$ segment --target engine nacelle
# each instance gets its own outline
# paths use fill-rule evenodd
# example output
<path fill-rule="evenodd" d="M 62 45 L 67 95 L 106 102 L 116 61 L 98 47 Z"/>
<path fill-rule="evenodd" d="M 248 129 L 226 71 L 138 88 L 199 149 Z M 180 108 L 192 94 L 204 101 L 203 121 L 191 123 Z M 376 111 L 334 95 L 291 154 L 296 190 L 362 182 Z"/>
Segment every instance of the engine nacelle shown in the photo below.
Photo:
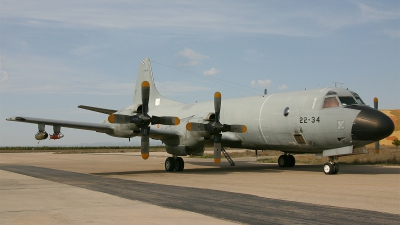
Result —
<path fill-rule="evenodd" d="M 35 136 L 35 139 L 38 140 L 43 140 L 47 138 L 49 136 L 47 132 L 45 131 L 40 131 L 42 132 L 38 132 Z"/>
<path fill-rule="evenodd" d="M 54 140 L 63 138 L 65 136 L 61 133 L 57 133 L 59 134 L 54 133 L 53 135 L 50 135 L 50 139 L 53 139 Z"/>

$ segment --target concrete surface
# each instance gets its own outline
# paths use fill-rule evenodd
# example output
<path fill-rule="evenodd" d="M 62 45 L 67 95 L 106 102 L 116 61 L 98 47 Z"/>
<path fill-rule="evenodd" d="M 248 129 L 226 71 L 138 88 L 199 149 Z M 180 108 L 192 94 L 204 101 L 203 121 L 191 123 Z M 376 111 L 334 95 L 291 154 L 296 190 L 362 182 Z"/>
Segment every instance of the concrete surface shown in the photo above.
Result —
<path fill-rule="evenodd" d="M 315 204 L 323 206 L 341 207 L 351 209 L 368 210 L 396 215 L 400 218 L 400 167 L 362 166 L 340 165 L 340 171 L 338 175 L 327 176 L 322 171 L 322 165 L 298 165 L 294 168 L 281 169 L 275 164 L 262 164 L 254 163 L 255 158 L 234 159 L 237 167 L 230 167 L 226 161 L 217 166 L 213 164 L 212 159 L 205 159 L 185 158 L 185 171 L 169 173 L 164 171 L 164 161 L 167 154 L 163 153 L 152 153 L 148 160 L 142 160 L 139 153 L 104 154 L 79 154 L 69 155 L 45 153 L 17 153 L 11 154 L 5 153 L 0 155 L 0 165 L 24 165 L 35 166 L 130 181 L 140 181 L 149 183 L 216 190 L 252 195 L 264 198 Z M 142 219 L 139 223 L 161 224 L 166 221 L 179 224 L 192 224 L 198 221 L 222 224 L 229 222 L 191 212 L 150 205 L 142 202 L 129 200 L 98 192 L 3 171 L 0 175 L 1 193 L 0 192 L 1 205 L 0 210 L 1 224 L 15 224 L 22 218 L 28 221 L 38 219 L 47 221 L 51 224 L 82 223 L 97 223 L 101 221 L 107 224 L 115 222 L 137 224 L 132 218 Z M 146 214 L 146 210 L 142 211 L 136 208 L 149 208 L 153 213 Z M 32 204 L 22 203 L 24 199 Z M 53 192 L 45 190 L 59 190 Z"/>
<path fill-rule="evenodd" d="M 165 224 L 167 220 L 175 224 L 235 224 L 235 223 L 217 219 L 192 212 L 165 208 L 137 201 L 133 201 L 103 193 L 40 179 L 0 170 L 0 225 L 15 224 L 27 225 L 32 224 L 105 224 Z"/>

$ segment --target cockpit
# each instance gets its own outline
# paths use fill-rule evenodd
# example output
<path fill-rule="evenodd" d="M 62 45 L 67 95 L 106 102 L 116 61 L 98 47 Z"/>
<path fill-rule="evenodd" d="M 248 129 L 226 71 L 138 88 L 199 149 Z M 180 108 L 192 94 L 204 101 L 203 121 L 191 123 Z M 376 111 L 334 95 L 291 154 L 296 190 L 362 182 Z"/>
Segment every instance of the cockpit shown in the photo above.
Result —
<path fill-rule="evenodd" d="M 348 90 L 342 89 L 344 90 L 339 90 L 335 91 L 331 90 L 326 94 L 322 108 L 329 108 L 342 106 L 355 105 L 365 105 L 365 104 L 361 98 L 357 93 Z"/>

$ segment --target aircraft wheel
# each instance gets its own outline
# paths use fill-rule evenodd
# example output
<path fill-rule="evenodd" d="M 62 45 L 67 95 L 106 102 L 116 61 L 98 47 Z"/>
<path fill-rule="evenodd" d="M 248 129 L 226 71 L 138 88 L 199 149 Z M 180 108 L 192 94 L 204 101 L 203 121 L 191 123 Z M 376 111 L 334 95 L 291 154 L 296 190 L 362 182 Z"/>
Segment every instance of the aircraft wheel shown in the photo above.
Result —
<path fill-rule="evenodd" d="M 289 166 L 290 167 L 294 167 L 296 162 L 295 157 L 292 155 L 288 155 L 289 163 L 288 167 Z"/>
<path fill-rule="evenodd" d="M 335 170 L 334 166 L 330 163 L 325 163 L 323 168 L 324 172 L 324 173 L 328 175 L 329 174 L 333 174 L 334 170 Z"/>
<path fill-rule="evenodd" d="M 281 155 L 278 159 L 278 165 L 281 167 L 287 167 L 289 159 L 288 158 L 286 155 Z"/>
<path fill-rule="evenodd" d="M 168 157 L 165 162 L 165 170 L 169 172 L 171 172 L 175 170 L 175 159 L 172 157 Z"/>
<path fill-rule="evenodd" d="M 175 171 L 183 171 L 184 167 L 184 161 L 181 157 L 177 157 L 175 161 Z"/>
<path fill-rule="evenodd" d="M 339 171 L 339 165 L 336 163 L 333 164 L 334 170 L 332 174 L 337 174 Z"/>

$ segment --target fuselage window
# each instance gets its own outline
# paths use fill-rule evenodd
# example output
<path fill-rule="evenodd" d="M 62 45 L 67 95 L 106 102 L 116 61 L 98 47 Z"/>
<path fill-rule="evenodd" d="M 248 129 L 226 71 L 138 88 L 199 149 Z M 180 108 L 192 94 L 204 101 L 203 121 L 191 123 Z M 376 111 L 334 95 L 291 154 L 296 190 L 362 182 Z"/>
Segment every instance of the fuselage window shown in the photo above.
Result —
<path fill-rule="evenodd" d="M 352 105 L 357 104 L 356 100 L 351 96 L 342 96 L 344 97 L 339 97 L 339 99 L 342 105 L 344 106 L 348 105 Z"/>
<path fill-rule="evenodd" d="M 325 95 L 329 96 L 327 95 L 336 95 L 338 93 L 334 91 L 330 91 Z"/>
<path fill-rule="evenodd" d="M 323 108 L 338 107 L 339 105 L 339 103 L 336 97 L 326 97 L 324 101 Z"/>

